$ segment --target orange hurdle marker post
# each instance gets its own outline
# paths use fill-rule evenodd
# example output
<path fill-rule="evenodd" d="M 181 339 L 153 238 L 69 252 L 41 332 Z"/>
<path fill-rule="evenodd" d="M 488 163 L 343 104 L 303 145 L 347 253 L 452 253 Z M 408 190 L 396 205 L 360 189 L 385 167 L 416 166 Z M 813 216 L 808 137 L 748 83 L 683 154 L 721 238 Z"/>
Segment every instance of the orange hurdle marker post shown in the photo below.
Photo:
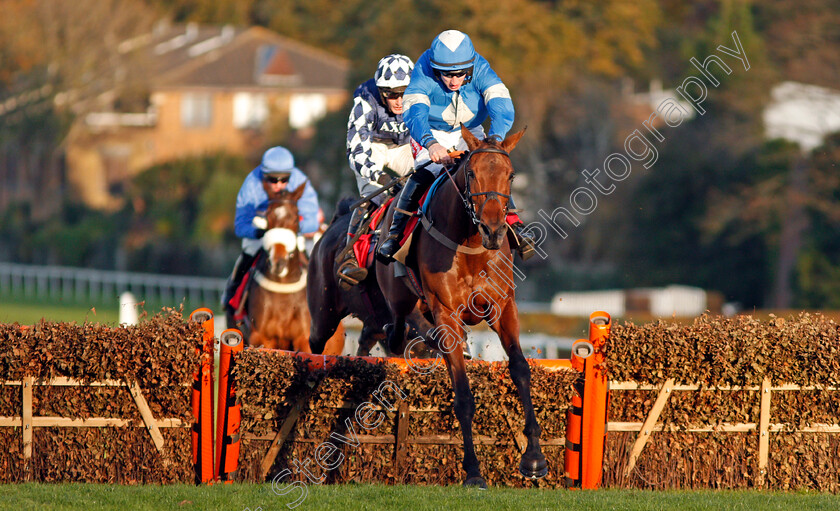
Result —
<path fill-rule="evenodd" d="M 584 376 L 583 409 L 581 425 L 582 451 L 581 489 L 596 489 L 600 487 L 602 477 L 609 394 L 609 385 L 603 366 L 605 358 L 604 352 L 609 336 L 611 324 L 610 315 L 603 311 L 597 311 L 590 314 L 589 333 L 589 340 L 593 348 L 593 353 L 584 360 Z"/>
<path fill-rule="evenodd" d="M 200 322 L 204 328 L 203 345 L 199 370 L 195 373 L 192 394 L 192 410 L 196 421 L 192 428 L 192 449 L 196 478 L 196 484 L 205 483 L 212 483 L 216 476 L 214 472 L 213 413 L 213 388 L 214 324 L 212 311 L 206 308 L 201 308 L 194 311 L 190 316 L 190 320 Z"/>
<path fill-rule="evenodd" d="M 219 480 L 229 483 L 236 478 L 237 474 L 240 449 L 240 433 L 241 411 L 235 392 L 235 388 L 231 371 L 234 365 L 234 355 L 245 349 L 241 332 L 236 329 L 227 329 L 220 335 L 220 348 L 218 394 L 216 448 L 216 470 Z"/>
<path fill-rule="evenodd" d="M 572 397 L 571 405 L 567 410 L 566 443 L 564 458 L 565 480 L 566 488 L 581 488 L 581 479 L 583 458 L 582 453 L 582 430 L 583 400 L 585 381 L 584 376 L 585 360 L 593 354 L 595 347 L 586 339 L 579 339 L 573 343 L 570 360 L 571 368 L 577 372 L 577 378 L 574 384 L 574 393 Z"/>

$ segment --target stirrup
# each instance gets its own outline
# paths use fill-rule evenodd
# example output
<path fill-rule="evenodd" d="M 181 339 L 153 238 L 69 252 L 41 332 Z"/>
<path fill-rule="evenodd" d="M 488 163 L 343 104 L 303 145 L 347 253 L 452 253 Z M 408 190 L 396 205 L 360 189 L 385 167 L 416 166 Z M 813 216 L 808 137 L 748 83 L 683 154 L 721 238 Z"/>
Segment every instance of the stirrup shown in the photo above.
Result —
<path fill-rule="evenodd" d="M 518 245 L 517 250 L 523 262 L 526 261 L 535 255 L 536 251 L 533 242 L 529 239 L 521 238 L 525 241 L 520 241 Z"/>
<path fill-rule="evenodd" d="M 342 289 L 347 290 L 351 287 L 357 285 L 366 278 L 368 274 L 368 270 L 354 263 L 355 261 L 347 259 L 339 268 L 337 272 L 337 275 L 340 280 L 339 284 Z"/>
<path fill-rule="evenodd" d="M 510 226 L 510 231 L 516 243 L 516 249 L 520 256 L 523 262 L 531 258 L 536 252 L 535 246 L 532 238 L 527 236 L 521 235 L 518 231 L 517 226 L 522 226 L 522 224 L 521 223 Z"/>

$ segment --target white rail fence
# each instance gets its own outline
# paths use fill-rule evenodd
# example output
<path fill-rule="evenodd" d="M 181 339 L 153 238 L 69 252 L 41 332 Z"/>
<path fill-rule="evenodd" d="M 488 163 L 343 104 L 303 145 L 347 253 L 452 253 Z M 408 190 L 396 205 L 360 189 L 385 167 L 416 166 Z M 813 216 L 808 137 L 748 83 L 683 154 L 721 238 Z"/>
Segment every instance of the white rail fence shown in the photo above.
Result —
<path fill-rule="evenodd" d="M 87 305 L 117 303 L 122 292 L 131 292 L 138 300 L 156 304 L 175 306 L 185 301 L 194 306 L 214 307 L 220 303 L 226 279 L 218 278 L 182 276 L 99 270 L 56 266 L 38 266 L 9 263 L 0 263 L 0 296 L 28 300 L 45 300 Z"/>

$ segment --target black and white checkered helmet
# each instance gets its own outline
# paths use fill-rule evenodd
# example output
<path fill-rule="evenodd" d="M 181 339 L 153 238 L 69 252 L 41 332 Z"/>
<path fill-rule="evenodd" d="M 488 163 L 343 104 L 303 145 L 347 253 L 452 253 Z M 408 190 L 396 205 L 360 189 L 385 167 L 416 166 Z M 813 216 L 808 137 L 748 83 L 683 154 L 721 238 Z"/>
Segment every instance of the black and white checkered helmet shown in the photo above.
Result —
<path fill-rule="evenodd" d="M 377 87 L 390 89 L 407 87 L 409 83 L 412 70 L 414 65 L 411 59 L 404 55 L 398 54 L 392 54 L 383 58 L 379 61 L 375 75 L 375 83 Z"/>

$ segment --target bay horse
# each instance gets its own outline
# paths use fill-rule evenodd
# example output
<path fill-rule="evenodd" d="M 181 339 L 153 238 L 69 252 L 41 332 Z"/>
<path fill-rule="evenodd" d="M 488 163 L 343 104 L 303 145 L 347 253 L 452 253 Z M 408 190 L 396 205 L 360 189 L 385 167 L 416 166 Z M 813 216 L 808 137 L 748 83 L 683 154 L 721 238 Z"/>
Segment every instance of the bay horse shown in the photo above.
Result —
<path fill-rule="evenodd" d="M 307 290 L 309 313 L 312 319 L 309 343 L 314 353 L 321 353 L 327 343 L 346 316 L 353 315 L 362 321 L 363 325 L 356 355 L 368 355 L 372 347 L 379 341 L 393 355 L 403 356 L 405 346 L 389 346 L 385 341 L 393 327 L 391 315 L 373 272 L 363 281 L 349 289 L 343 289 L 339 284 L 336 259 L 344 248 L 347 240 L 347 232 L 351 216 L 350 206 L 355 200 L 347 197 L 337 204 L 336 211 L 327 229 L 315 245 L 310 256 Z M 407 323 L 410 329 L 407 335 L 414 339 L 419 337 L 419 330 L 412 325 L 425 320 L 415 312 L 411 312 Z M 404 333 L 406 322 L 399 325 Z"/>
<path fill-rule="evenodd" d="M 472 431 L 475 402 L 470 387 L 461 346 L 466 340 L 469 325 L 475 325 L 485 320 L 498 335 L 509 359 L 509 370 L 524 410 L 527 447 L 520 460 L 519 471 L 525 478 L 536 479 L 545 476 L 548 468 L 539 443 L 541 430 L 537 422 L 531 398 L 529 366 L 520 347 L 518 311 L 514 297 L 513 259 L 506 220 L 514 171 L 509 155 L 524 133 L 524 129 L 500 142 L 478 139 L 462 125 L 461 131 L 469 150 L 453 174 L 447 177 L 429 203 L 426 215 L 420 217 L 424 227 L 415 230 L 405 264 L 414 271 L 428 310 L 424 316 L 434 325 L 425 335 L 425 342 L 444 357 L 454 391 L 454 410 L 463 435 L 465 486 L 486 487 L 475 452 Z M 395 263 L 387 265 L 377 263 L 376 268 L 377 279 L 396 324 L 416 309 L 417 297 L 404 278 L 395 277 Z M 400 330 L 394 329 L 389 343 L 401 343 Z M 393 204 L 385 220 L 389 223 L 393 212 Z"/>
<path fill-rule="evenodd" d="M 299 216 L 297 204 L 306 186 L 305 182 L 292 191 L 284 190 L 274 193 L 266 187 L 269 197 L 269 203 L 265 213 L 267 228 L 262 238 L 265 255 L 257 266 L 248 284 L 247 315 L 250 325 L 248 340 L 250 346 L 289 350 L 311 353 L 309 342 L 311 318 L 306 304 L 307 262 L 302 240 L 299 236 Z M 325 354 L 341 355 L 344 343 L 344 329 L 340 328 L 333 333 L 323 350 Z"/>

